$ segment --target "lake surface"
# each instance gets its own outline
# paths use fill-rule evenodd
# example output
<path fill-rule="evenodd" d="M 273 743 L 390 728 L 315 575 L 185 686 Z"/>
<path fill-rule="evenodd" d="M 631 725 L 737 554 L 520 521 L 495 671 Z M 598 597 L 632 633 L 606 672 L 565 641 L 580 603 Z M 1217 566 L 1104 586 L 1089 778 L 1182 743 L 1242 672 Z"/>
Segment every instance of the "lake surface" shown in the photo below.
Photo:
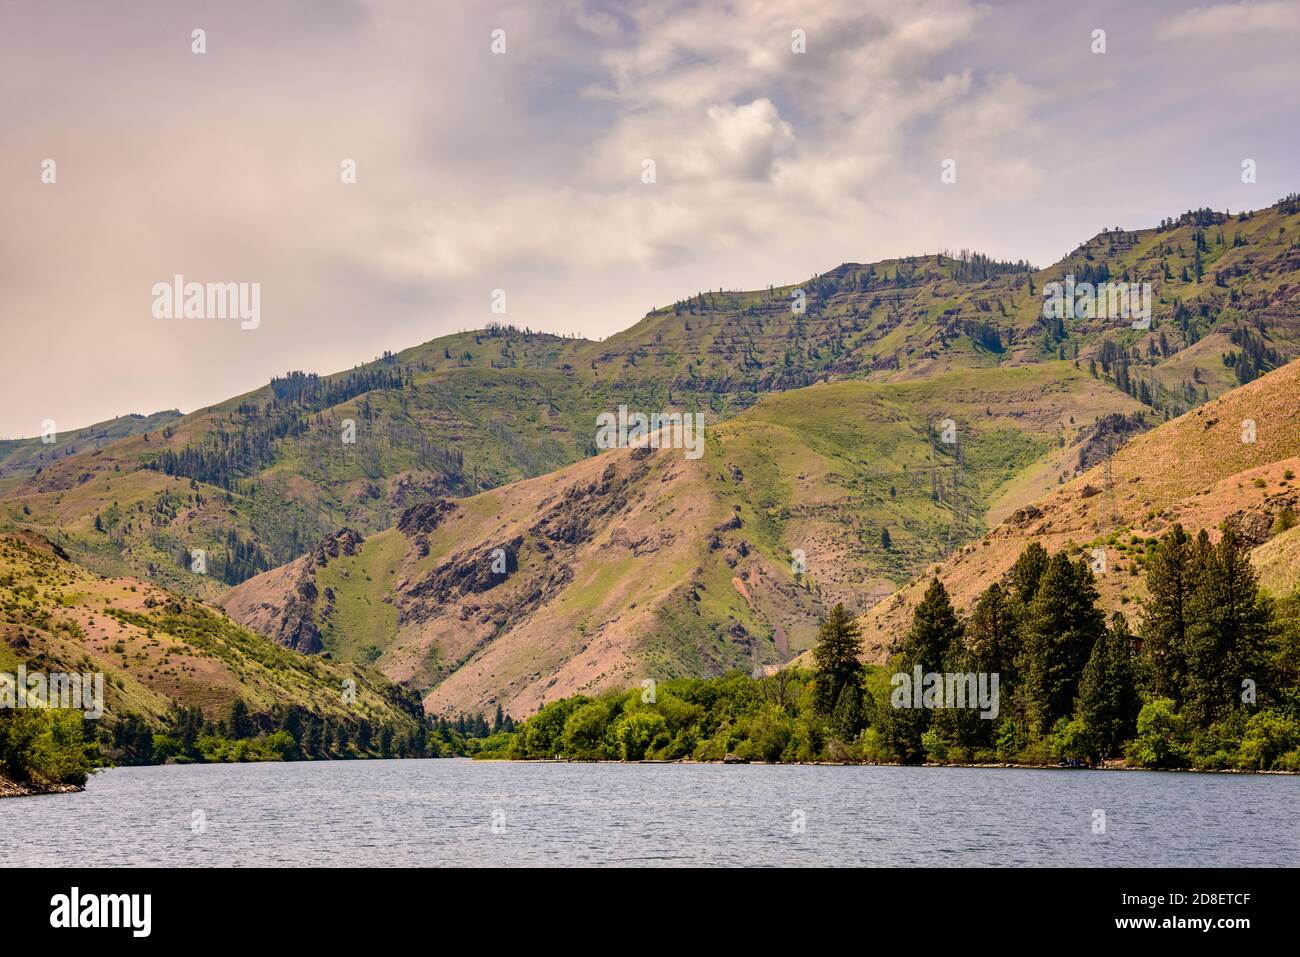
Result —
<path fill-rule="evenodd" d="M 112 769 L 93 776 L 83 794 L 0 800 L 0 866 L 247 865 L 441 866 L 720 865 L 1300 866 L 1300 777 L 951 768 L 570 764 L 540 764 L 443 760 L 391 760 L 278 764 L 204 765 Z M 1104 811 L 1104 833 L 1094 833 L 1099 811 Z"/>

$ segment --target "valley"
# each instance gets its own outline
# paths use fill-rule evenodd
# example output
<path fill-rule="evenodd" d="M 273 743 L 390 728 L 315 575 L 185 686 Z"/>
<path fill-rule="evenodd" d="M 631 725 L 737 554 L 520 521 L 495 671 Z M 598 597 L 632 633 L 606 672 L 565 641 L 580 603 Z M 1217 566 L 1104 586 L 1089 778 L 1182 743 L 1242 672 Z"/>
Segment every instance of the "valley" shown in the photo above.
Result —
<path fill-rule="evenodd" d="M 959 605 L 1003 573 L 1025 542 L 1110 550 L 1114 570 L 1101 581 L 1104 602 L 1118 608 L 1139 600 L 1142 544 L 1174 520 L 1208 529 L 1229 518 L 1256 528 L 1255 556 L 1267 585 L 1279 595 L 1295 587 L 1297 541 L 1282 515 L 1291 507 L 1297 433 L 1289 426 L 1300 341 L 1300 201 L 1295 196 L 1248 214 L 1193 210 L 1145 230 L 1104 230 L 1046 269 L 960 252 L 842 265 L 799 283 L 688 295 L 600 343 L 500 325 L 440 338 L 328 376 L 292 371 L 260 388 L 198 411 L 121 419 L 58 436 L 0 444 L 0 528 L 59 550 L 81 574 L 136 583 L 197 607 L 221 606 L 238 624 L 295 651 L 376 668 L 442 717 L 498 708 L 520 718 L 555 698 L 661 678 L 772 671 L 807 651 L 828 608 L 841 602 L 863 621 L 874 661 L 896 644 L 927 574 L 951 575 Z M 1151 328 L 1103 317 L 1047 318 L 1042 305 L 1049 286 L 1067 279 L 1151 283 Z M 599 448 L 598 417 L 623 407 L 646 414 L 703 414 L 706 440 L 699 459 L 670 448 Z M 170 701 L 137 691 L 140 709 L 157 716 Z M 1254 420 L 1259 440 L 1240 442 L 1240 422 Z"/>

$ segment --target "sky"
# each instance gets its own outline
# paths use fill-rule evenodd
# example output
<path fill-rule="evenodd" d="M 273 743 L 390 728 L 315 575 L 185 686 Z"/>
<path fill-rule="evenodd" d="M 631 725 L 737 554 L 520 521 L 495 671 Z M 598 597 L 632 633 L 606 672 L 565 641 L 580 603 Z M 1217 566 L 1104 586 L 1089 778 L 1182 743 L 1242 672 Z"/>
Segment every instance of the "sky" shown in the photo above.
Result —
<path fill-rule="evenodd" d="M 251 2 L 6 0 L 0 6 L 0 327 L 5 351 L 0 438 L 37 435 L 48 418 L 62 431 L 132 412 L 189 411 L 253 389 L 293 368 L 328 373 L 450 333 L 495 322 L 598 339 L 630 326 L 651 309 L 709 288 L 747 289 L 798 282 L 842 263 L 965 249 L 1047 266 L 1105 227 L 1142 228 L 1193 207 L 1262 208 L 1300 187 L 1300 1 L 1222 3 L 917 0 L 748 0 L 730 3 L 427 0 L 258 0 Z M 179 275 L 189 282 L 259 284 L 260 322 L 155 317 L 155 285 Z M 1243 161 L 1254 160 L 1255 183 L 1242 182 Z"/>

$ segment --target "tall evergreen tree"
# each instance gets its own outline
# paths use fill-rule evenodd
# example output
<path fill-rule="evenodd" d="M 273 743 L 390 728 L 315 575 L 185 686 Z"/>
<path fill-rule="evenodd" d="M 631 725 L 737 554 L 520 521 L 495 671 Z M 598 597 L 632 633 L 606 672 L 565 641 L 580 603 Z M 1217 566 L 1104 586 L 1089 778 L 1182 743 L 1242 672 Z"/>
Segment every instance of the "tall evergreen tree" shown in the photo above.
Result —
<path fill-rule="evenodd" d="M 1056 720 L 1071 714 L 1077 693 L 1079 681 L 1093 646 L 1105 631 L 1104 619 L 1096 604 L 1098 596 L 1088 564 L 1082 560 L 1073 563 L 1064 551 L 1051 557 L 1029 609 L 1023 670 L 1026 677 L 1026 693 L 1031 721 L 1041 734 L 1050 731 Z"/>
<path fill-rule="evenodd" d="M 1011 594 L 1000 584 L 995 582 L 981 594 L 971 614 L 965 637 L 965 647 L 969 654 L 970 671 L 1000 674 L 1000 683 L 1010 683 L 1016 680 L 1015 661 L 1019 651 L 1018 622 Z"/>
<path fill-rule="evenodd" d="M 1143 659 L 1146 665 L 1146 675 L 1155 696 L 1169 698 L 1181 706 L 1187 681 L 1187 605 L 1193 586 L 1193 543 L 1180 524 L 1175 524 L 1160 540 L 1148 558 L 1146 574 L 1148 597 L 1143 605 L 1144 616 L 1140 629 Z"/>
<path fill-rule="evenodd" d="M 1257 688 L 1267 687 L 1267 659 L 1273 625 L 1271 604 L 1259 589 L 1258 578 L 1250 562 L 1248 545 L 1232 526 L 1226 526 L 1218 544 L 1211 545 L 1205 530 L 1198 536 L 1196 549 L 1197 565 L 1195 584 L 1188 602 L 1187 656 L 1188 678 L 1184 712 L 1194 723 L 1203 727 L 1226 715 L 1240 704 L 1244 681 L 1252 681 Z"/>
<path fill-rule="evenodd" d="M 948 665 L 950 671 L 980 675 L 998 674 L 1000 716 L 1012 717 L 1006 705 L 1018 680 L 1016 664 L 1020 643 L 1018 603 L 1012 590 L 995 581 L 980 595 L 965 626 L 960 646 L 950 650 Z M 995 747 L 1000 721 L 986 718 L 975 708 L 936 712 L 930 726 L 948 735 L 959 745 L 970 750 Z"/>
<path fill-rule="evenodd" d="M 821 625 L 813 655 L 815 666 L 814 693 L 817 710 L 823 715 L 832 716 L 841 704 L 841 699 L 848 695 L 840 716 L 855 698 L 859 703 L 859 716 L 864 669 L 861 659 L 862 651 L 859 626 L 842 604 L 837 603 Z"/>
<path fill-rule="evenodd" d="M 901 651 L 907 668 L 920 665 L 923 671 L 942 671 L 947 662 L 950 648 L 961 637 L 961 627 L 946 589 L 936 576 L 928 586 L 925 594 L 915 611 L 912 625 L 903 641 Z"/>
<path fill-rule="evenodd" d="M 1043 574 L 1049 564 L 1049 557 L 1042 545 L 1035 541 L 1030 543 L 1022 552 L 1011 570 L 1011 581 L 1017 597 L 1026 606 L 1031 602 L 1036 594 Z"/>
<path fill-rule="evenodd" d="M 923 673 L 944 671 L 951 659 L 961 653 L 961 626 L 944 585 L 935 576 L 915 610 L 912 625 L 903 641 L 897 661 L 901 672 L 906 673 L 911 681 L 915 667 L 919 666 Z M 917 707 L 903 708 L 888 707 L 881 723 L 885 744 L 907 763 L 916 763 L 925 759 L 923 736 L 933 723 L 935 716 L 931 710 Z M 954 731 L 953 722 L 945 720 L 943 731 L 950 734 Z M 912 687 L 913 702 L 918 701 L 923 689 Z"/>
<path fill-rule="evenodd" d="M 1095 643 L 1080 682 L 1076 714 L 1083 722 L 1094 758 L 1112 755 L 1135 733 L 1140 701 L 1137 693 L 1132 658 L 1134 645 L 1123 613 L 1116 612 L 1112 615 L 1110 627 Z"/>
<path fill-rule="evenodd" d="M 254 730 L 247 705 L 241 698 L 236 698 L 232 703 L 228 722 L 230 737 L 234 739 L 243 739 L 253 737 Z"/>

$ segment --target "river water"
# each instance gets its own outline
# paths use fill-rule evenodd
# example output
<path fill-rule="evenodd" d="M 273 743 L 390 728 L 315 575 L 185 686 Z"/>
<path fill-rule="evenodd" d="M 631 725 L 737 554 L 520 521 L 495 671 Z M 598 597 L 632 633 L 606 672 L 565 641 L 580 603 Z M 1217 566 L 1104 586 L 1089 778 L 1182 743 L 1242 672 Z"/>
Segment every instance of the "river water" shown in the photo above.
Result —
<path fill-rule="evenodd" d="M 507 763 L 460 760 L 388 760 L 121 768 L 96 774 L 83 794 L 0 800 L 0 866 L 218 865 L 481 866 L 687 865 L 1300 866 L 1300 778 L 1283 776 L 948 768 Z"/>

